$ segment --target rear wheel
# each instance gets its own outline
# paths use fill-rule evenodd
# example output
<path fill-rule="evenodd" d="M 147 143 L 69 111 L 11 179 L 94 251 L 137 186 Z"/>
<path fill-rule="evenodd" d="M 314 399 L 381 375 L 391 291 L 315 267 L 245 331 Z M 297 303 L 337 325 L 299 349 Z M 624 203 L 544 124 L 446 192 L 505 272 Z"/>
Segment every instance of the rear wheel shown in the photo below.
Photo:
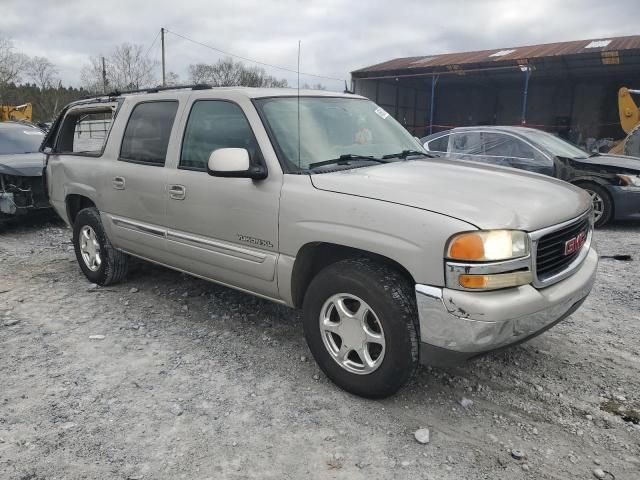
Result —
<path fill-rule="evenodd" d="M 320 272 L 312 281 L 307 290 L 303 304 L 305 336 L 311 351 L 319 366 L 332 381 L 345 390 L 364 397 L 379 398 L 391 395 L 399 389 L 411 378 L 418 364 L 418 348 L 417 313 L 412 284 L 401 275 L 392 269 L 367 259 L 351 259 L 332 264 Z"/>
<path fill-rule="evenodd" d="M 591 198 L 594 214 L 595 227 L 599 228 L 609 223 L 613 215 L 613 203 L 611 198 L 607 191 L 602 187 L 594 183 L 586 183 L 584 184 L 579 184 L 580 187 L 587 191 Z"/>
<path fill-rule="evenodd" d="M 78 213 L 74 222 L 73 235 L 74 248 L 77 260 L 84 274 L 90 281 L 99 285 L 107 285 L 120 282 L 126 275 L 128 268 L 128 259 L 127 255 L 116 250 L 112 245 L 103 228 L 99 212 L 94 206 L 82 210 Z"/>

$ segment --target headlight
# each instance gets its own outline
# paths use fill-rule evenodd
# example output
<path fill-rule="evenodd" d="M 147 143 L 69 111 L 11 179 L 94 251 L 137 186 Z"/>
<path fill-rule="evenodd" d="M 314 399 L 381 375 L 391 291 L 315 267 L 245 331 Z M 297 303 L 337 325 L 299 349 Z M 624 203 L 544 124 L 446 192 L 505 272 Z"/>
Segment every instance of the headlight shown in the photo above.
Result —
<path fill-rule="evenodd" d="M 618 174 L 617 176 L 621 181 L 623 185 L 628 186 L 633 186 L 640 187 L 640 175 L 628 175 Z"/>
<path fill-rule="evenodd" d="M 448 243 L 446 251 L 447 258 L 453 260 L 481 262 L 484 261 L 492 261 L 507 260 L 527 256 L 529 253 L 529 246 L 528 237 L 525 232 L 513 230 L 490 230 L 486 231 L 478 231 L 459 234 L 451 238 Z"/>

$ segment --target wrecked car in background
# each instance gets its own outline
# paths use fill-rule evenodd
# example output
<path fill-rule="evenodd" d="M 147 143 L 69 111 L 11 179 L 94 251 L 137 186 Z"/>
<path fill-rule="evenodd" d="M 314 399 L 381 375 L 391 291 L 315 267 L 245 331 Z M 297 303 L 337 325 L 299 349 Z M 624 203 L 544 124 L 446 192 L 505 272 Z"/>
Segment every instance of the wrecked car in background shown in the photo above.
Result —
<path fill-rule="evenodd" d="M 42 176 L 44 161 L 44 154 L 37 152 L 44 137 L 44 132 L 36 126 L 27 123 L 17 122 L 1 122 L 0 127 L 0 222 L 18 215 L 22 215 L 35 210 L 49 209 L 50 205 L 46 196 Z"/>
<path fill-rule="evenodd" d="M 525 127 L 495 126 L 480 126 L 478 127 L 461 127 L 441 132 L 422 138 L 421 142 L 428 151 L 457 160 L 468 160 L 526 170 L 558 178 L 583 188 L 591 196 L 596 227 L 603 226 L 612 220 L 629 220 L 640 219 L 640 159 L 627 156 L 595 153 L 591 154 L 560 138 L 544 131 Z"/>

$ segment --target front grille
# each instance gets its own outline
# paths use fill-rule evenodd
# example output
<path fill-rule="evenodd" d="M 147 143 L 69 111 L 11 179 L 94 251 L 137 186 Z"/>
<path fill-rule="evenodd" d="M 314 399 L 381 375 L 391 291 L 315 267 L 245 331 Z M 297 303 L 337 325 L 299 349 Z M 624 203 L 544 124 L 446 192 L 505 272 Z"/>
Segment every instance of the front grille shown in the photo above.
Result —
<path fill-rule="evenodd" d="M 578 236 L 582 232 L 588 236 L 590 227 L 589 219 L 582 219 L 572 224 L 550 233 L 540 238 L 537 245 L 536 258 L 536 272 L 539 281 L 543 281 L 564 271 L 579 255 L 582 250 L 582 247 L 569 255 L 565 255 L 565 245 L 567 241 Z"/>

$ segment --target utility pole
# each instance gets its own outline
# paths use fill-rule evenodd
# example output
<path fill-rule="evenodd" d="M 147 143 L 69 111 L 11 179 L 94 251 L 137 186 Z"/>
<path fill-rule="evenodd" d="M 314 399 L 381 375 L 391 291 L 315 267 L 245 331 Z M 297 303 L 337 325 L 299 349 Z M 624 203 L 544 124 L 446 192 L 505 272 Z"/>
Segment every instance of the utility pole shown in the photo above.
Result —
<path fill-rule="evenodd" d="M 102 71 L 103 89 L 103 93 L 106 94 L 107 92 L 107 81 L 106 68 L 105 57 L 102 57 Z"/>
<path fill-rule="evenodd" d="M 165 38 L 164 36 L 165 30 L 162 26 L 161 29 L 161 37 L 162 59 L 162 85 L 166 87 L 165 68 Z"/>

